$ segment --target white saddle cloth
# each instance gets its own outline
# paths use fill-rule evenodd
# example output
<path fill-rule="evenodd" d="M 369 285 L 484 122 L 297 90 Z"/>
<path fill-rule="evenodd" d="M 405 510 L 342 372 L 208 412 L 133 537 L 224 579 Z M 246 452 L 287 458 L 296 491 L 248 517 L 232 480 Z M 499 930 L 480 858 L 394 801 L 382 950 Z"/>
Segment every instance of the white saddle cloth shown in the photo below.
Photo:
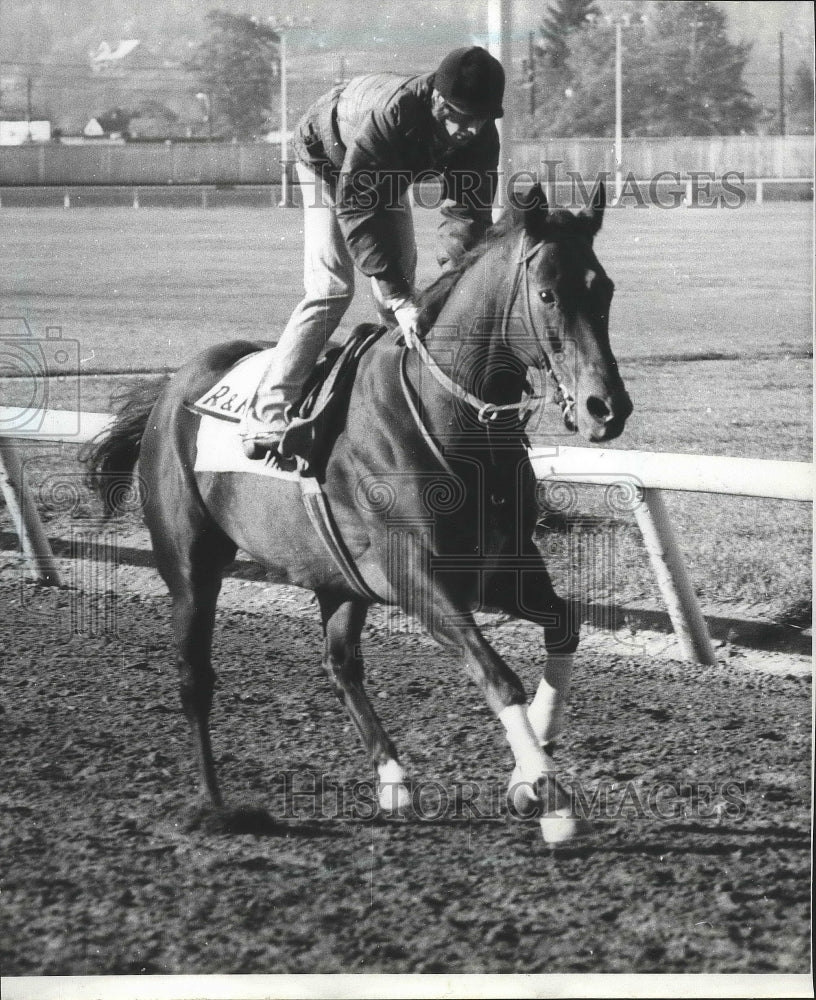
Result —
<path fill-rule="evenodd" d="M 196 442 L 195 471 L 220 472 L 244 472 L 297 482 L 300 478 L 297 472 L 287 472 L 263 460 L 250 460 L 245 456 L 238 429 L 241 418 L 249 405 L 268 363 L 267 352 L 258 352 L 245 357 L 219 379 L 214 386 L 189 407 L 201 416 Z"/>

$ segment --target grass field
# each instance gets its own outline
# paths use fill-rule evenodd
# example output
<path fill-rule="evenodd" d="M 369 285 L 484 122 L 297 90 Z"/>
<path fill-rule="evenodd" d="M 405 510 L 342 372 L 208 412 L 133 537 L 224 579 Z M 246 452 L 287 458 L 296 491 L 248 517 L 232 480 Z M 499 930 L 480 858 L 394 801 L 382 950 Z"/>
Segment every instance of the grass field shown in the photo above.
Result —
<path fill-rule="evenodd" d="M 716 210 L 610 209 L 597 242 L 598 255 L 617 286 L 612 318 L 613 346 L 637 409 L 617 447 L 810 461 L 812 453 L 812 204 L 799 202 Z M 274 339 L 300 294 L 301 222 L 299 210 L 224 208 L 218 210 L 101 208 L 72 210 L 4 208 L 0 212 L 0 317 L 4 317 L 0 334 L 14 335 L 14 318 L 25 318 L 36 337 L 53 325 L 76 344 L 82 378 L 49 381 L 48 405 L 106 410 L 108 394 L 133 372 L 177 367 L 202 346 L 239 337 Z M 807 505 L 675 494 L 668 500 L 702 599 L 756 604 L 775 616 L 810 598 L 811 512 Z M 615 590 L 636 597 L 655 593 L 635 531 L 625 525 L 619 533 Z M 435 212 L 417 211 L 421 283 L 433 278 Z M 4 402 L 27 403 L 32 392 L 27 378 L 1 382 Z M 373 317 L 364 282 L 345 326 Z M 533 433 L 534 443 L 545 443 L 561 430 L 553 414 L 546 413 Z M 587 493 L 587 508 L 597 507 L 597 497 Z"/>

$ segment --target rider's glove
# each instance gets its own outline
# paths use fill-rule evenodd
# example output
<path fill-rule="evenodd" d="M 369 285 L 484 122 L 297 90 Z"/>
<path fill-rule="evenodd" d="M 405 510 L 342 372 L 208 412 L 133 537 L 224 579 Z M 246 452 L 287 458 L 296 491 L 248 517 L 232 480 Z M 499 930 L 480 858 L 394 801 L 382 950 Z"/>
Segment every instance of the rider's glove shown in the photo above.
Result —
<path fill-rule="evenodd" d="M 414 348 L 421 335 L 421 330 L 419 322 L 421 311 L 412 298 L 406 298 L 399 300 L 394 300 L 388 303 L 401 329 L 407 348 Z"/>

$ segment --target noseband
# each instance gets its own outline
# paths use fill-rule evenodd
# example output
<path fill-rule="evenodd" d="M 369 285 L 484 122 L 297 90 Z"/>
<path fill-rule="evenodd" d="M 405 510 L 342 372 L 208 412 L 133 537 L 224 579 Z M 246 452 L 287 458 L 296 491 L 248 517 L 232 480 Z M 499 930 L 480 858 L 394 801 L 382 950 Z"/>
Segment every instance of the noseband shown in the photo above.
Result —
<path fill-rule="evenodd" d="M 531 403 L 545 399 L 543 394 L 524 393 L 521 400 L 515 403 L 499 404 L 488 402 L 473 394 L 451 379 L 440 367 L 420 339 L 416 337 L 414 345 L 419 357 L 439 384 L 451 394 L 476 409 L 478 421 L 486 425 L 496 420 L 501 413 L 517 411 L 520 425 L 526 423 L 532 411 Z M 529 248 L 525 247 L 526 240 L 523 232 L 519 244 L 519 252 L 513 277 L 513 281 L 502 318 L 501 335 L 503 343 L 512 350 L 509 341 L 509 327 L 513 309 L 519 296 L 523 294 L 530 329 L 535 335 L 535 324 L 533 319 L 530 298 L 529 264 L 546 242 L 541 240 Z M 556 387 L 556 400 L 562 411 L 563 420 L 569 429 L 575 430 L 574 412 L 575 400 L 558 377 L 547 353 L 542 347 L 545 369 Z"/>

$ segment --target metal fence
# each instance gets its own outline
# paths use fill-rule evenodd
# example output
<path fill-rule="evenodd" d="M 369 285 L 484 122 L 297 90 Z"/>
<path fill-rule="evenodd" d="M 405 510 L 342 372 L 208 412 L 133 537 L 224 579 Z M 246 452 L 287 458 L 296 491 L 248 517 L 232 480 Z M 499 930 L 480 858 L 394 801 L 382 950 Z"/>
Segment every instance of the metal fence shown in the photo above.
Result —
<path fill-rule="evenodd" d="M 88 145 L 50 144 L 0 148 L 0 186 L 79 185 L 279 184 L 281 173 L 279 147 L 264 143 L 168 143 L 86 144 Z M 735 169 L 748 178 L 812 178 L 814 174 L 814 142 L 811 136 L 762 137 L 758 136 L 730 136 L 726 137 L 629 139 L 623 143 L 623 171 L 641 179 L 651 178 L 660 171 L 672 171 L 685 175 L 693 171 L 711 171 L 720 176 Z M 603 171 L 614 172 L 614 144 L 612 139 L 548 139 L 535 142 L 513 142 L 512 170 L 541 171 L 544 161 L 558 162 L 561 175 L 568 170 L 578 171 L 584 178 L 593 178 Z"/>

